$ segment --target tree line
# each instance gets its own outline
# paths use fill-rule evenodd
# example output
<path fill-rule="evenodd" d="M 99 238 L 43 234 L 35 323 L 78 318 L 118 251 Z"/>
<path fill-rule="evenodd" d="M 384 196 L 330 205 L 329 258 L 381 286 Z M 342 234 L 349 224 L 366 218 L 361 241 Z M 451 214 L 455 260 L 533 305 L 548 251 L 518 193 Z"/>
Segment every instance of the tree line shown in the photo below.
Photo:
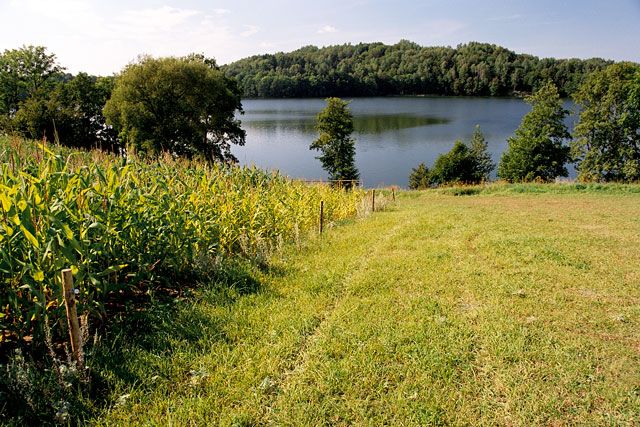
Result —
<path fill-rule="evenodd" d="M 508 140 L 508 146 L 497 166 L 497 177 L 510 182 L 551 181 L 558 177 L 568 177 L 567 164 L 575 163 L 580 181 L 597 181 L 640 182 L 640 65 L 623 61 L 589 74 L 573 95 L 579 109 L 579 120 L 571 135 L 564 122 L 569 112 L 563 106 L 558 89 L 552 81 L 547 82 L 525 99 L 533 108 L 524 116 L 519 127 Z M 409 179 L 409 188 L 420 189 L 437 185 L 458 183 L 475 184 L 490 180 L 489 176 L 495 167 L 489 156 L 486 143 L 480 130 L 477 126 L 469 145 L 457 140 L 450 152 L 441 155 L 437 158 L 431 170 L 423 163 L 412 170 Z"/>
<path fill-rule="evenodd" d="M 584 60 L 570 59 L 539 58 L 528 54 L 519 54 L 497 45 L 473 42 L 453 47 L 424 47 L 412 42 L 404 40 L 396 44 L 371 43 L 349 44 L 320 48 L 308 46 L 292 52 L 252 56 L 222 67 L 227 75 L 236 79 L 244 97 L 335 97 L 409 95 L 425 95 L 504 96 L 532 92 L 548 81 L 553 82 L 563 97 L 574 93 L 589 73 L 602 69 L 613 62 L 597 58 Z"/>
<path fill-rule="evenodd" d="M 55 57 L 40 46 L 25 46 L 18 49 L 5 50 L 0 56 L 0 133 L 58 142 L 64 145 L 87 149 L 97 148 L 116 152 L 135 151 L 139 154 L 153 156 L 166 152 L 175 156 L 200 157 L 208 161 L 236 161 L 230 151 L 230 144 L 244 145 L 246 135 L 234 113 L 242 111 L 241 94 L 234 79 L 226 77 L 213 59 L 196 54 L 180 57 L 157 58 L 142 56 L 135 62 L 128 65 L 116 76 L 98 77 L 81 72 L 74 76 L 65 72 Z"/>
<path fill-rule="evenodd" d="M 69 145 L 88 148 L 101 147 L 114 150 L 118 146 L 116 135 L 112 128 L 106 125 L 102 110 L 113 89 L 114 77 L 95 77 L 82 72 L 74 76 L 64 72 L 64 68 L 59 65 L 54 54 L 47 53 L 46 48 L 39 46 L 26 46 L 18 49 L 5 50 L 0 56 L 0 130 L 6 133 L 17 134 L 34 139 L 45 138 L 50 141 L 59 140 Z"/>
<path fill-rule="evenodd" d="M 514 53 L 493 45 L 472 43 L 456 48 L 422 48 L 413 43 L 402 42 L 393 46 L 378 44 L 346 45 L 322 49 L 304 48 L 293 53 L 247 58 L 248 65 L 268 57 L 285 65 L 299 54 L 305 61 L 328 56 L 330 60 L 308 63 L 322 66 L 322 78 L 341 82 L 337 74 L 349 69 L 348 64 L 359 70 L 376 67 L 377 82 L 392 80 L 399 82 L 412 71 L 418 57 L 421 82 L 443 78 L 443 73 L 427 72 L 434 51 L 456 58 L 450 63 L 440 63 L 441 71 L 449 64 L 448 76 L 466 76 L 464 80 L 446 80 L 454 94 L 499 94 L 534 89 L 533 94 L 525 98 L 532 106 L 532 111 L 525 116 L 498 165 L 498 176 L 509 181 L 551 180 L 567 174 L 567 164 L 575 161 L 581 180 L 640 181 L 640 73 L 638 63 L 611 63 L 601 60 L 543 60 Z M 62 143 L 70 146 L 132 152 L 152 156 L 162 153 L 186 157 L 200 157 L 207 161 L 236 161 L 231 152 L 231 144 L 244 145 L 246 135 L 235 115 L 242 110 L 241 98 L 247 79 L 230 71 L 242 61 L 223 68 L 210 58 L 197 54 L 180 57 L 157 58 L 142 56 L 124 68 L 117 76 L 97 77 L 82 73 L 71 76 L 43 46 L 25 46 L 0 53 L 0 132 Z M 320 159 L 333 180 L 357 180 L 352 118 L 346 104 L 337 99 L 329 99 L 327 110 L 320 114 L 317 126 L 320 136 L 310 147 L 321 152 Z M 493 168 L 481 131 L 477 129 L 470 143 L 457 142 L 451 151 L 437 160 L 431 170 L 422 164 L 412 175 L 412 186 L 421 187 L 456 182 L 472 183 L 487 180 Z M 568 112 L 563 109 L 560 98 L 570 92 L 580 109 L 580 119 L 571 136 L 563 122 Z M 397 95 L 409 86 L 382 85 Z M 343 88 L 357 92 L 361 86 L 355 82 Z M 287 70 L 296 64 L 276 69 Z M 320 72 L 311 66 L 309 72 Z"/>

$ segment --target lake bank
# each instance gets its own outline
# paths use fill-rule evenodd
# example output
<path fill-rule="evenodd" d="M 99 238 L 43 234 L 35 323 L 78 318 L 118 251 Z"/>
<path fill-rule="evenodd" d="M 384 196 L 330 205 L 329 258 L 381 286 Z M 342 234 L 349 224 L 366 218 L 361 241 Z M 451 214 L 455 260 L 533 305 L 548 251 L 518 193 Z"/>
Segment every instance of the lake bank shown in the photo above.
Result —
<path fill-rule="evenodd" d="M 507 144 L 507 140 L 519 125 L 522 118 L 530 109 L 529 105 L 520 98 L 462 97 L 403 97 L 350 98 L 350 105 L 354 118 L 356 149 L 356 162 L 365 186 L 398 185 L 406 187 L 410 170 L 421 162 L 431 165 L 438 155 L 450 150 L 456 139 L 470 139 L 475 124 L 480 125 L 488 143 L 488 148 L 494 161 L 498 161 Z M 243 164 L 278 170 L 292 178 L 313 179 L 324 179 L 326 175 L 309 145 L 317 136 L 314 127 L 316 114 L 324 107 L 324 100 L 319 98 L 298 99 L 247 99 L 242 102 L 246 114 L 239 117 L 247 134 L 247 144 L 242 147 L 232 147 L 233 152 Z M 575 116 L 567 118 L 567 125 L 572 128 Z M 571 100 L 565 100 L 566 109 L 574 108 Z M 575 176 L 574 171 L 570 168 L 571 177 Z"/>

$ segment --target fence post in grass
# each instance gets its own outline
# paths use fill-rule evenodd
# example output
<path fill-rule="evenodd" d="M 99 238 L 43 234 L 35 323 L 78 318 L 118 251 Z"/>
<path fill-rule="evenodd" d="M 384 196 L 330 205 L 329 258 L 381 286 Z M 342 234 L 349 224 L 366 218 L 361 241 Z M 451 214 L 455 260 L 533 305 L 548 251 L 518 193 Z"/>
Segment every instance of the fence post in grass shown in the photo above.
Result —
<path fill-rule="evenodd" d="M 392 191 L 392 201 L 395 202 L 395 189 L 393 186 Z"/>
<path fill-rule="evenodd" d="M 321 234 L 323 233 L 324 221 L 324 201 L 321 201 L 320 204 L 320 209 L 319 228 L 319 233 Z"/>
<path fill-rule="evenodd" d="M 76 306 L 75 291 L 73 284 L 72 269 L 64 269 L 62 272 L 63 294 L 68 322 L 72 353 L 74 359 L 77 365 L 79 371 L 83 371 L 83 363 L 82 340 Z"/>
<path fill-rule="evenodd" d="M 373 189 L 372 192 L 372 212 L 375 212 L 375 189 Z"/>

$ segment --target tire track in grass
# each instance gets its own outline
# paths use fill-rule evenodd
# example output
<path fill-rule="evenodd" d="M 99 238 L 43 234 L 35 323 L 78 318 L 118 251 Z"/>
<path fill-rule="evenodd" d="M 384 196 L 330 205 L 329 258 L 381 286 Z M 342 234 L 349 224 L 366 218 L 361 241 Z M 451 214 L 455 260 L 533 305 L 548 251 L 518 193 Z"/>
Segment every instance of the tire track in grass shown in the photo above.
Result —
<path fill-rule="evenodd" d="M 322 336 L 325 329 L 336 320 L 335 316 L 349 288 L 349 284 L 373 262 L 377 259 L 377 255 L 383 252 L 388 244 L 409 227 L 416 223 L 420 216 L 411 214 L 412 210 L 406 208 L 408 204 L 404 204 L 402 210 L 383 212 L 379 215 L 396 215 L 395 224 L 376 240 L 371 243 L 371 247 L 346 269 L 350 272 L 340 281 L 340 288 L 334 298 L 333 303 L 328 306 L 321 315 L 315 327 L 305 336 L 297 354 L 292 357 L 292 362 L 289 369 L 283 372 L 275 383 L 275 387 L 279 392 L 273 394 L 266 405 L 267 416 L 271 415 L 272 407 L 277 401 L 280 396 L 280 392 L 287 389 L 289 383 L 298 375 L 303 373 L 308 365 L 311 355 L 315 353 L 311 350 L 315 347 Z"/>
<path fill-rule="evenodd" d="M 403 204 L 406 211 L 390 239 L 376 241 L 376 248 L 363 269 L 353 275 L 347 284 L 344 296 L 330 318 L 322 325 L 303 365 L 290 376 L 274 404 L 270 423 L 277 425 L 319 425 L 325 423 L 339 425 L 392 425 L 396 423 L 433 424 L 446 419 L 441 402 L 448 395 L 435 392 L 457 378 L 459 360 L 465 359 L 469 350 L 465 345 L 448 355 L 450 350 L 460 337 L 467 341 L 466 330 L 442 303 L 444 297 L 426 284 L 417 266 L 423 263 L 439 263 L 432 255 L 434 246 L 414 243 L 418 233 L 428 231 L 427 239 L 440 246 L 440 232 L 456 219 L 452 212 L 432 216 L 433 205 L 421 197 Z M 415 386 L 416 381 L 427 381 L 436 388 Z"/>
<path fill-rule="evenodd" d="M 378 240 L 384 241 L 394 238 L 394 227 L 406 219 L 403 210 L 395 209 L 383 212 L 352 224 L 337 228 L 323 238 L 323 242 L 310 243 L 309 248 L 286 256 L 290 269 L 283 273 L 267 273 L 262 279 L 265 291 L 241 297 L 228 307 L 220 307 L 205 301 L 201 305 L 218 325 L 222 334 L 227 338 L 223 341 L 204 341 L 209 351 L 202 352 L 194 351 L 190 345 L 178 345 L 173 348 L 172 372 L 176 363 L 181 366 L 180 371 L 200 369 L 206 375 L 196 383 L 176 381 L 175 385 L 148 398 L 132 401 L 129 405 L 116 408 L 107 416 L 101 425 L 138 424 L 163 425 L 263 425 L 269 417 L 269 408 L 279 392 L 280 387 L 303 359 L 320 327 L 331 315 L 343 294 L 343 288 L 355 271 L 368 267 L 365 261 L 375 253 Z M 369 234 L 372 227 L 382 231 L 374 235 Z"/>

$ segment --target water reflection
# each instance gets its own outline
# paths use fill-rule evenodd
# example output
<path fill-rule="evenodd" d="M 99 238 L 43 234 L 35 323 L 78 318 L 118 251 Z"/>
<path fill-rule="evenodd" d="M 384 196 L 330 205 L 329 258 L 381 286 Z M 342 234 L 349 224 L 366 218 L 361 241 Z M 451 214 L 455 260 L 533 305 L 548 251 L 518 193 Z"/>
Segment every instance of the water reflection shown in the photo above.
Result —
<path fill-rule="evenodd" d="M 354 131 L 359 134 L 380 134 L 386 132 L 432 125 L 445 124 L 450 121 L 445 118 L 422 116 L 416 116 L 403 114 L 393 115 L 389 114 L 387 115 L 367 115 L 354 117 Z M 315 132 L 315 117 L 304 113 L 291 114 L 284 116 L 274 113 L 271 119 L 253 118 L 248 121 L 243 119 L 243 123 L 251 128 L 257 128 L 268 131 L 289 131 L 303 133 L 307 134 Z M 259 115 L 268 115 L 268 113 L 260 112 Z"/>
<path fill-rule="evenodd" d="M 379 134 L 387 132 L 432 125 L 445 124 L 450 121 L 445 118 L 426 116 L 417 116 L 402 114 L 398 114 L 392 115 L 388 114 L 386 115 L 372 115 L 358 116 L 354 117 L 354 127 L 356 132 L 362 134 Z"/>
<path fill-rule="evenodd" d="M 480 125 L 486 137 L 492 157 L 497 161 L 506 146 L 506 140 L 515 130 L 531 107 L 519 99 L 497 98 L 423 97 L 358 98 L 351 100 L 350 107 L 354 117 L 356 148 L 356 164 L 366 185 L 395 184 L 405 186 L 411 169 L 421 162 L 431 165 L 438 155 L 449 150 L 456 139 L 469 139 L 476 124 Z M 247 144 L 243 147 L 233 147 L 233 152 L 243 164 L 253 164 L 265 168 L 278 169 L 291 177 L 311 179 L 324 179 L 326 175 L 316 157 L 317 153 L 309 150 L 309 145 L 317 136 L 314 126 L 316 115 L 326 106 L 323 99 L 288 99 L 284 100 L 243 100 L 245 114 L 240 117 L 243 127 L 247 132 Z"/>

